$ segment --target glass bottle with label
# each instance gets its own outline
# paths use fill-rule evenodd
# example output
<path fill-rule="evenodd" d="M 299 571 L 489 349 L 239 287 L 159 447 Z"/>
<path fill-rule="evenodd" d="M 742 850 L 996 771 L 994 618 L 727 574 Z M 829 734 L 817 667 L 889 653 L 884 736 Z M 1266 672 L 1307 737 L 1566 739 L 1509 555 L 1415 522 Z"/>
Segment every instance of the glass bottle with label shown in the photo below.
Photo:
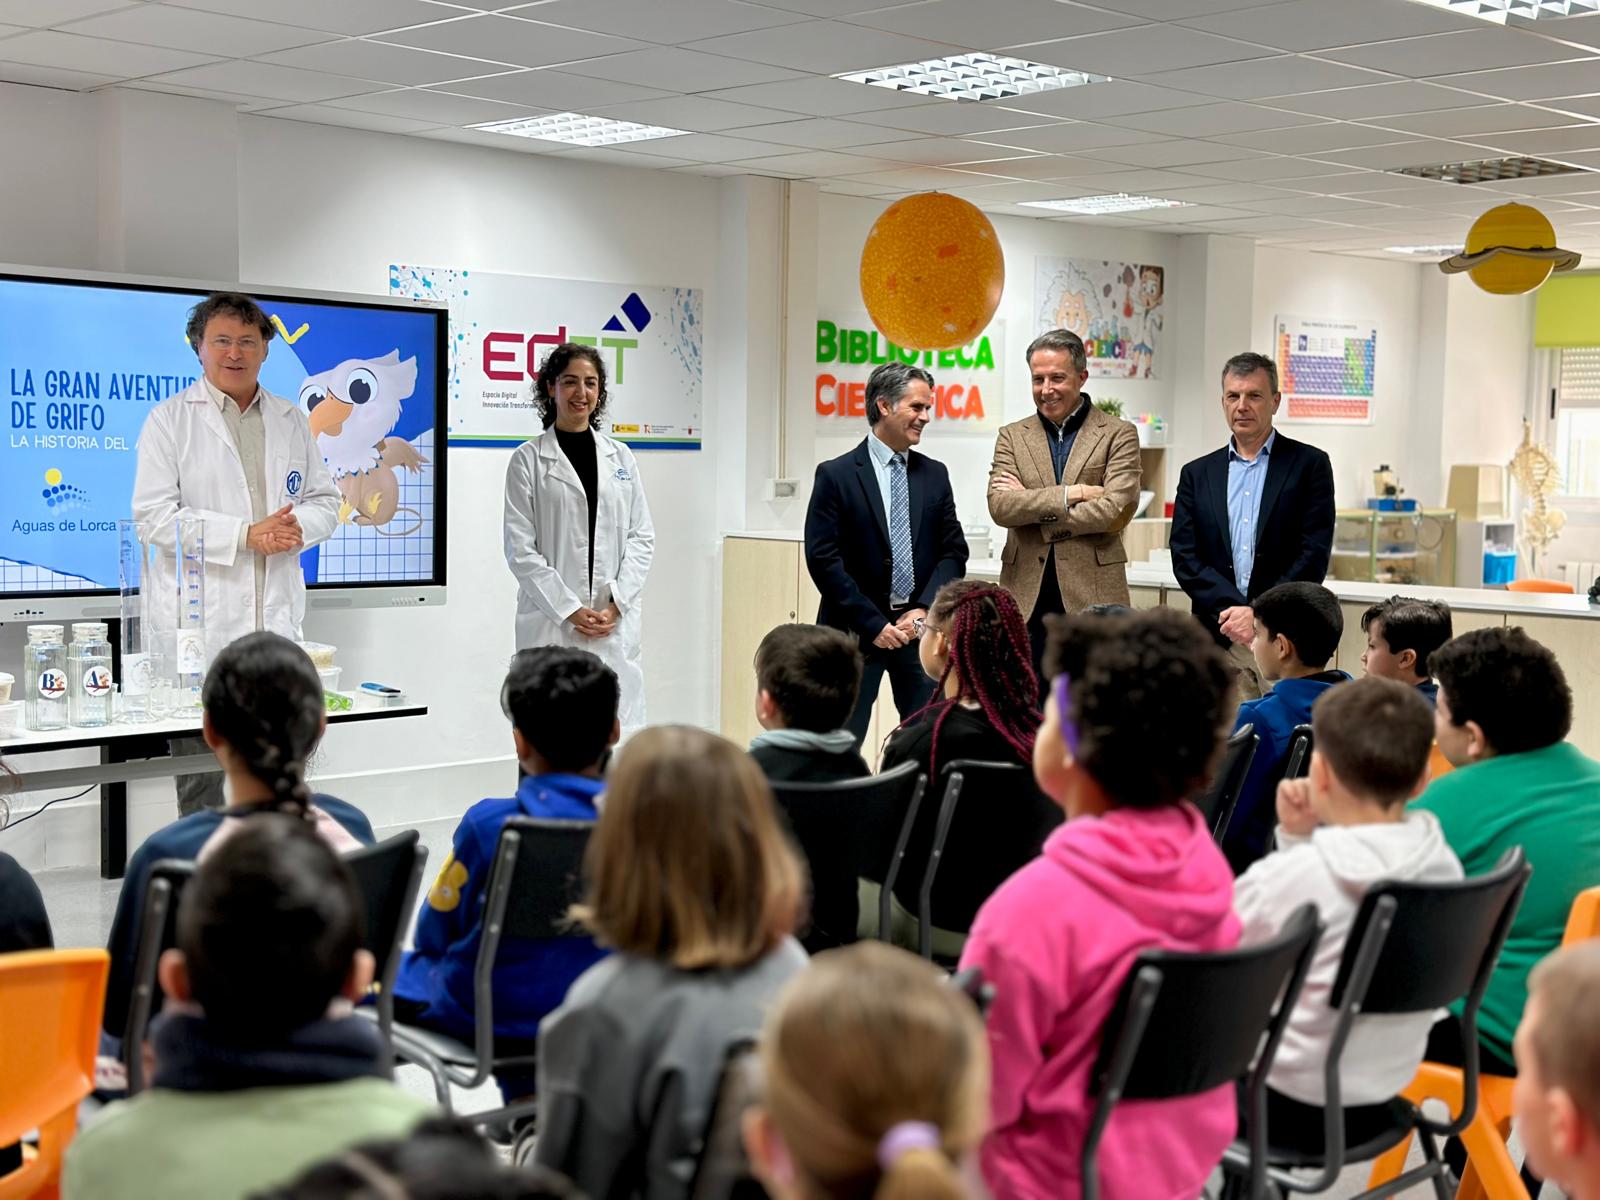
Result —
<path fill-rule="evenodd" d="M 107 635 L 108 625 L 103 622 L 79 622 L 72 625 L 72 640 L 67 656 L 68 700 L 68 720 L 71 725 L 81 727 L 103 727 L 113 721 L 115 691 L 113 683 L 111 648 Z"/>
<path fill-rule="evenodd" d="M 28 641 L 24 656 L 25 679 L 27 684 L 25 714 L 28 727 L 35 731 L 59 730 L 67 727 L 67 657 L 62 625 L 33 625 L 28 627 Z"/>

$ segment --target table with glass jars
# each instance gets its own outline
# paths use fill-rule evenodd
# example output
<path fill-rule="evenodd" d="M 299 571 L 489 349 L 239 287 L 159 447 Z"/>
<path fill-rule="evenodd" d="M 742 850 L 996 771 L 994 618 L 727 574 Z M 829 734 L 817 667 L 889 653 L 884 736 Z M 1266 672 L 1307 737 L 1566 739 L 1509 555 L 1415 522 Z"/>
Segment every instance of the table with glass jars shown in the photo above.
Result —
<path fill-rule="evenodd" d="M 196 705 L 166 710 L 161 697 L 139 720 L 114 719 L 112 633 L 107 622 L 83 622 L 72 625 L 72 641 L 65 642 L 63 625 L 31 626 L 24 661 L 26 726 L 0 738 L 0 752 L 17 776 L 9 782 L 9 795 L 59 789 L 100 789 L 101 876 L 109 879 L 123 876 L 128 852 L 127 789 L 128 782 L 217 771 L 218 765 L 213 754 L 173 754 L 169 744 L 172 738 L 194 738 L 200 733 L 202 713 Z M 329 727 L 428 714 L 425 704 L 407 703 L 390 706 L 358 707 L 326 714 Z M 98 763 L 30 770 L 25 755 L 78 750 L 98 751 Z"/>

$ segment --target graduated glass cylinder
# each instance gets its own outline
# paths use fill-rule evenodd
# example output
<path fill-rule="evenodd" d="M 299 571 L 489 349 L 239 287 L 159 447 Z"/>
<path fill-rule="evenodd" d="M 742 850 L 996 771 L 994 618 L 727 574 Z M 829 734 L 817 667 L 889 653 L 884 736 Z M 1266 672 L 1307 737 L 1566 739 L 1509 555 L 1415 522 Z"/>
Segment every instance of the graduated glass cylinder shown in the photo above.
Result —
<path fill-rule="evenodd" d="M 121 719 L 135 724 L 150 718 L 150 696 L 154 682 L 152 657 L 154 632 L 148 620 L 145 591 L 146 582 L 158 578 L 155 569 L 155 548 L 144 527 L 131 519 L 118 520 L 120 587 Z"/>
<path fill-rule="evenodd" d="M 177 614 L 174 645 L 176 675 L 175 708 L 183 712 L 198 711 L 202 704 L 202 691 L 207 664 L 205 637 L 205 564 L 204 521 L 197 518 L 179 518 L 175 523 Z"/>

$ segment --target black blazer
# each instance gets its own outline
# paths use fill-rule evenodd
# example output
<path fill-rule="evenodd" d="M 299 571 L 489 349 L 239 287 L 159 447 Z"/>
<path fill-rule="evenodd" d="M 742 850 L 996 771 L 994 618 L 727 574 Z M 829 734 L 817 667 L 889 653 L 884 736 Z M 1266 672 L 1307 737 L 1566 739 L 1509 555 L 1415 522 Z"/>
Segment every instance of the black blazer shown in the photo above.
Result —
<path fill-rule="evenodd" d="M 805 522 L 806 565 L 821 597 L 816 623 L 858 635 L 868 646 L 889 620 L 892 557 L 883 500 L 865 439 L 853 451 L 818 465 Z M 910 450 L 906 466 L 914 563 L 913 606 L 927 608 L 941 585 L 964 576 L 969 551 L 957 517 L 947 469 L 942 463 Z"/>
<path fill-rule="evenodd" d="M 1334 485 L 1330 459 L 1323 450 L 1289 438 L 1277 430 L 1268 466 L 1256 536 L 1256 548 L 1248 595 L 1242 593 L 1235 580 L 1227 498 L 1228 446 L 1185 464 L 1179 479 L 1169 540 L 1174 573 L 1192 603 L 1192 611 L 1221 642 L 1227 641 L 1218 629 L 1218 616 L 1226 608 L 1244 605 L 1273 586 L 1288 581 L 1324 582 L 1329 565 L 1335 516 Z"/>

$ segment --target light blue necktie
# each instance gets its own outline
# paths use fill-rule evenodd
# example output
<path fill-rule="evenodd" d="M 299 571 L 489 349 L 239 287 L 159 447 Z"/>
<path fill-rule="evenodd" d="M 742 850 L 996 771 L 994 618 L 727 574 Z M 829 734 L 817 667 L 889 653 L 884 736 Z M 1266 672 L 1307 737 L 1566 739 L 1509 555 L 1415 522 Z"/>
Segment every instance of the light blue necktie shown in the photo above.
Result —
<path fill-rule="evenodd" d="M 909 515 L 909 505 L 906 475 L 906 463 L 903 455 L 897 453 L 891 458 L 889 527 L 892 558 L 891 599 L 909 600 L 914 583 L 913 546 Z"/>

